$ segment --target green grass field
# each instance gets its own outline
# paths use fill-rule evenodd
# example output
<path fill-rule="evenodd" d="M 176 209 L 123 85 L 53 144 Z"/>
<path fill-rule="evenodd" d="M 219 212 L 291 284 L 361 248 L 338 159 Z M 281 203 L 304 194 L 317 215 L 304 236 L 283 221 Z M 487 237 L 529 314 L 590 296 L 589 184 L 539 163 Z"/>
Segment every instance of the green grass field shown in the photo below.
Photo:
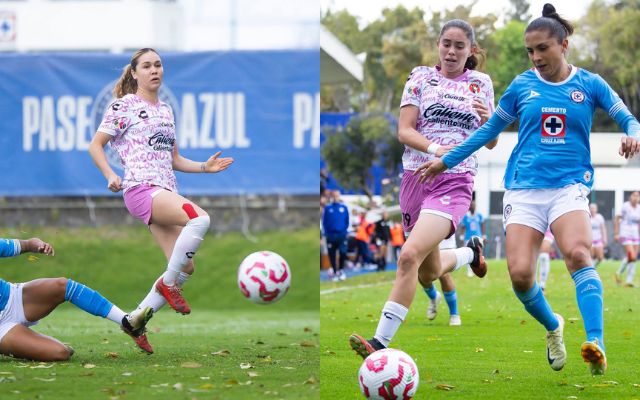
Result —
<path fill-rule="evenodd" d="M 566 322 L 564 338 L 568 354 L 567 363 L 562 371 L 556 372 L 549 367 L 546 358 L 545 329 L 528 315 L 512 291 L 504 261 L 491 261 L 488 275 L 483 279 L 467 278 L 464 269 L 455 273 L 462 326 L 449 328 L 446 302 L 440 302 L 438 318 L 429 322 L 425 315 L 429 298 L 419 290 L 407 318 L 392 343 L 392 347 L 401 349 L 413 357 L 419 367 L 420 381 L 416 399 L 640 399 L 640 356 L 638 352 L 640 317 L 640 289 L 615 286 L 613 275 L 618 262 L 604 262 L 598 269 L 603 281 L 605 296 L 605 337 L 609 368 L 606 375 L 592 378 L 580 356 L 580 345 L 586 338 L 575 298 L 575 287 L 562 262 L 553 261 L 546 295 L 553 309 L 564 317 Z M 357 382 L 357 373 L 362 361 L 349 347 L 348 337 L 353 331 L 370 338 L 375 332 L 381 310 L 390 290 L 396 272 L 386 272 L 355 277 L 344 282 L 321 284 L 321 321 L 320 366 L 321 399 L 362 399 Z"/>
<path fill-rule="evenodd" d="M 156 350 L 152 356 L 137 351 L 132 341 L 110 321 L 89 315 L 66 302 L 34 328 L 38 332 L 53 336 L 75 348 L 76 354 L 66 363 L 34 363 L 0 356 L 0 399 L 319 399 L 319 297 L 317 271 L 317 228 L 309 228 L 295 232 L 277 232 L 258 235 L 259 243 L 251 243 L 238 234 L 207 237 L 195 258 L 197 272 L 185 286 L 184 294 L 193 309 L 190 315 L 181 317 L 165 306 L 149 323 L 149 340 Z M 52 243 L 56 250 L 56 257 L 24 256 L 2 260 L 2 278 L 15 283 L 43 277 L 65 276 L 93 287 L 125 310 L 133 309 L 150 288 L 155 278 L 164 270 L 166 262 L 149 233 L 143 228 L 104 227 L 73 229 L 5 229 L 0 236 L 24 238 L 38 236 Z M 292 285 L 288 294 L 276 304 L 265 306 L 256 305 L 245 299 L 237 288 L 236 277 L 238 264 L 248 253 L 263 249 L 275 251 L 287 260 L 292 270 Z"/>

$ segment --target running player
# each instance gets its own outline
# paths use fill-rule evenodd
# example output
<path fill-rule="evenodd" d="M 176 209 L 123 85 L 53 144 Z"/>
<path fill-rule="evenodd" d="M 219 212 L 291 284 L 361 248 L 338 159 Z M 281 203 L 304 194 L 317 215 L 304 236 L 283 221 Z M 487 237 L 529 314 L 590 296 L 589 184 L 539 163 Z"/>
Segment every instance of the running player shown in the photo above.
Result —
<path fill-rule="evenodd" d="M 622 284 L 622 274 L 627 271 L 625 286 L 630 287 L 634 287 L 635 263 L 637 257 L 640 240 L 640 207 L 638 203 L 640 200 L 640 194 L 637 190 L 630 194 L 628 201 L 624 203 L 620 214 L 616 215 L 614 230 L 614 240 L 619 241 L 623 247 L 625 252 L 625 257 L 615 275 L 617 284 Z"/>
<path fill-rule="evenodd" d="M 598 205 L 595 203 L 590 203 L 590 215 L 592 234 L 592 246 L 591 255 L 594 260 L 594 268 L 598 266 L 604 258 L 604 250 L 607 246 L 607 233 L 605 221 L 602 215 L 598 211 Z"/>
<path fill-rule="evenodd" d="M 553 6 L 547 3 L 543 9 L 542 16 L 532 21 L 525 30 L 525 46 L 534 67 L 515 78 L 505 92 L 493 117 L 467 140 L 443 157 L 427 162 L 415 170 L 426 181 L 431 181 L 448 168 L 453 168 L 519 118 L 518 142 L 509 159 L 504 178 L 506 190 L 503 201 L 503 217 L 505 221 L 507 262 L 514 291 L 529 313 L 547 330 L 547 358 L 552 369 L 560 371 L 566 363 L 566 351 L 563 339 L 563 318 L 553 312 L 535 280 L 535 261 L 545 230 L 550 225 L 569 272 L 575 283 L 577 301 L 586 333 L 586 340 L 581 347 L 581 354 L 592 374 L 604 374 L 607 366 L 603 336 L 604 327 L 602 283 L 590 257 L 591 235 L 589 218 L 588 197 L 593 181 L 593 168 L 591 164 L 589 137 L 595 107 L 603 108 L 628 135 L 621 139 L 619 154 L 628 158 L 640 152 L 640 125 L 618 96 L 601 77 L 569 64 L 564 56 L 569 46 L 568 36 L 574 32 L 572 24 L 560 17 Z"/>
<path fill-rule="evenodd" d="M 156 280 L 147 296 L 143 299 L 135 313 L 151 306 L 156 312 L 167 302 L 177 313 L 190 314 L 190 307 L 181 295 L 181 288 L 194 271 L 193 258 L 210 226 L 210 216 L 193 202 L 178 194 L 174 170 L 195 173 L 215 173 L 223 171 L 232 164 L 233 158 L 220 158 L 221 151 L 216 153 L 204 162 L 195 162 L 180 155 L 175 138 L 175 122 L 173 112 L 170 106 L 159 100 L 158 94 L 163 78 L 163 64 L 157 52 L 149 48 L 143 48 L 134 53 L 129 64 L 125 68 L 114 90 L 115 99 L 108 107 L 101 123 L 89 147 L 89 151 L 95 163 L 107 180 L 109 190 L 116 192 L 123 190 L 124 203 L 131 215 L 145 223 L 168 260 L 166 271 Z M 121 158 L 124 168 L 124 180 L 115 173 L 107 161 L 104 148 L 109 142 Z"/>
<path fill-rule="evenodd" d="M 373 338 L 368 340 L 357 334 L 350 335 L 350 345 L 363 359 L 374 351 L 386 348 L 405 319 L 415 294 L 418 279 L 426 287 L 449 270 L 443 270 L 438 244 L 443 240 L 453 235 L 464 213 L 469 209 L 477 165 L 476 156 L 471 156 L 460 166 L 427 186 L 419 182 L 412 172 L 425 161 L 444 154 L 452 145 L 460 143 L 489 118 L 493 109 L 493 87 L 489 76 L 475 70 L 478 64 L 476 54 L 478 50 L 473 29 L 466 21 L 452 20 L 445 23 L 438 38 L 439 64 L 435 67 L 421 66 L 414 68 L 405 86 L 402 97 L 399 121 L 398 138 L 405 146 L 403 161 L 404 170 L 400 191 L 400 206 L 403 214 L 404 232 L 410 232 L 400 254 L 393 288 L 383 308 L 377 329 Z M 486 273 L 486 266 L 481 251 L 481 244 L 474 239 L 468 243 L 474 254 L 471 266 L 478 276 L 483 277 Z"/>
<path fill-rule="evenodd" d="M 124 332 L 131 336 L 138 347 L 148 353 L 154 353 L 148 341 L 145 332 L 146 324 L 153 314 L 152 308 L 146 308 L 135 317 L 128 315 L 97 292 L 86 286 L 67 278 L 42 278 L 23 283 L 11 283 L 0 279 L 0 353 L 18 358 L 40 361 L 64 361 L 69 359 L 74 352 L 72 348 L 51 337 L 35 332 L 29 328 L 52 312 L 58 305 L 68 301 L 90 314 L 109 319 L 119 325 Z M 38 238 L 32 238 L 27 240 L 11 239 L 0 239 L 0 257 L 13 257 L 28 252 L 55 256 L 54 247 Z"/>

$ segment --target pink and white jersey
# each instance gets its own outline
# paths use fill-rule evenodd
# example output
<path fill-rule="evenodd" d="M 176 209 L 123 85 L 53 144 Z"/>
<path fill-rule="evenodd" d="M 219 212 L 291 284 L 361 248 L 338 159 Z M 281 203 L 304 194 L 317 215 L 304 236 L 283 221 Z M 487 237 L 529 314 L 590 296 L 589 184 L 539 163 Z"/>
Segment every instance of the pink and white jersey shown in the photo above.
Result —
<path fill-rule="evenodd" d="M 134 94 L 129 94 L 115 100 L 109 105 L 98 130 L 112 136 L 110 144 L 120 157 L 125 171 L 122 184 L 124 191 L 143 183 L 155 185 L 177 192 L 176 178 L 172 167 L 173 153 L 175 142 L 175 123 L 172 110 L 169 105 L 160 101 L 156 104 L 151 104 Z"/>
<path fill-rule="evenodd" d="M 487 105 L 492 113 L 494 112 L 494 94 L 491 80 L 488 75 L 474 70 L 466 70 L 462 75 L 455 79 L 445 78 L 440 72 L 439 67 L 418 66 L 414 68 L 405 85 L 400 106 L 413 105 L 419 108 L 416 130 L 428 139 L 441 145 L 458 144 L 462 142 L 474 132 L 480 126 L 481 120 L 479 115 L 472 107 L 472 100 L 477 97 Z M 436 156 L 415 150 L 406 145 L 403 157 L 403 169 L 411 171 L 415 170 L 426 161 L 432 160 Z M 445 173 L 470 173 L 475 175 L 477 170 L 477 157 L 473 155 Z"/>
<path fill-rule="evenodd" d="M 592 233 L 592 239 L 593 243 L 601 243 L 603 239 L 602 236 L 602 228 L 606 222 L 603 217 L 599 212 L 594 216 L 590 217 Z"/>
<path fill-rule="evenodd" d="M 628 201 L 623 204 L 620 215 L 621 215 L 620 228 L 619 235 L 621 240 L 626 239 L 635 239 L 639 238 L 640 234 L 640 204 L 633 207 L 629 201 Z"/>

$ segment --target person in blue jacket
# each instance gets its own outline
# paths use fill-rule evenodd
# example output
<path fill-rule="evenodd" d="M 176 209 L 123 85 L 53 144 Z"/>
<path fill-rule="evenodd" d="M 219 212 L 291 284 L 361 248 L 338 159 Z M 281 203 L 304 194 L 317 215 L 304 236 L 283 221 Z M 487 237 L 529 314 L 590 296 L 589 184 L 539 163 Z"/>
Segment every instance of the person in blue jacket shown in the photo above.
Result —
<path fill-rule="evenodd" d="M 334 281 L 347 279 L 343 270 L 347 255 L 347 233 L 349 226 L 349 211 L 347 207 L 340 199 L 340 193 L 337 189 L 331 192 L 331 202 L 325 206 L 322 221 L 330 260 L 334 275 Z M 339 260 L 336 260 L 336 255 L 339 255 Z"/>
<path fill-rule="evenodd" d="M 124 332 L 131 336 L 138 347 L 148 353 L 153 352 L 145 333 L 146 324 L 153 314 L 152 308 L 148 307 L 134 319 L 91 288 L 67 278 L 42 278 L 23 283 L 10 283 L 0 278 L 0 354 L 7 355 L 17 358 L 41 361 L 64 361 L 69 359 L 74 352 L 72 348 L 56 339 L 31 330 L 30 326 L 36 325 L 38 321 L 50 314 L 58 305 L 68 301 L 90 314 L 109 319 L 119 325 Z M 11 239 L 0 239 L 0 257 L 13 257 L 28 252 L 53 256 L 55 252 L 52 246 L 38 238 L 32 238 L 27 240 Z"/>
<path fill-rule="evenodd" d="M 600 76 L 568 63 L 565 57 L 569 45 L 568 36 L 573 33 L 573 25 L 559 16 L 552 4 L 544 4 L 542 16 L 529 23 L 524 35 L 526 49 L 534 67 L 516 77 L 504 93 L 493 116 L 467 140 L 441 158 L 426 162 L 414 172 L 427 182 L 443 171 L 456 165 L 497 135 L 514 121 L 519 120 L 518 142 L 509 159 L 504 178 L 503 221 L 506 228 L 506 250 L 508 267 L 514 291 L 529 313 L 547 329 L 547 358 L 552 369 L 560 370 L 566 362 L 566 351 L 563 340 L 563 317 L 554 313 L 535 280 L 537 253 L 549 224 L 575 285 L 577 301 L 586 333 L 586 340 L 581 346 L 581 355 L 593 375 L 605 374 L 607 359 L 605 355 L 602 284 L 590 254 L 591 234 L 588 202 L 594 171 L 591 162 L 589 136 L 594 112 L 597 107 L 607 112 L 627 134 L 621 140 L 619 155 L 629 158 L 640 152 L 640 125 L 619 97 Z"/>

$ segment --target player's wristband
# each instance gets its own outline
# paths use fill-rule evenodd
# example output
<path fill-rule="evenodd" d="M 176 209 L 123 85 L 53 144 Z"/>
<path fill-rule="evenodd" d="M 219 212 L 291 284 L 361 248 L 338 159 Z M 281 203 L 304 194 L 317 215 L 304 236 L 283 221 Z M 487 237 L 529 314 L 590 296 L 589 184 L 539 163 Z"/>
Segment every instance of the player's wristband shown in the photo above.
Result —
<path fill-rule="evenodd" d="M 427 148 L 427 153 L 435 155 L 437 151 L 441 146 L 438 144 L 434 142 L 431 142 Z"/>
<path fill-rule="evenodd" d="M 205 162 L 202 162 L 200 166 L 201 173 L 202 172 L 204 173 L 205 172 L 206 164 Z"/>

